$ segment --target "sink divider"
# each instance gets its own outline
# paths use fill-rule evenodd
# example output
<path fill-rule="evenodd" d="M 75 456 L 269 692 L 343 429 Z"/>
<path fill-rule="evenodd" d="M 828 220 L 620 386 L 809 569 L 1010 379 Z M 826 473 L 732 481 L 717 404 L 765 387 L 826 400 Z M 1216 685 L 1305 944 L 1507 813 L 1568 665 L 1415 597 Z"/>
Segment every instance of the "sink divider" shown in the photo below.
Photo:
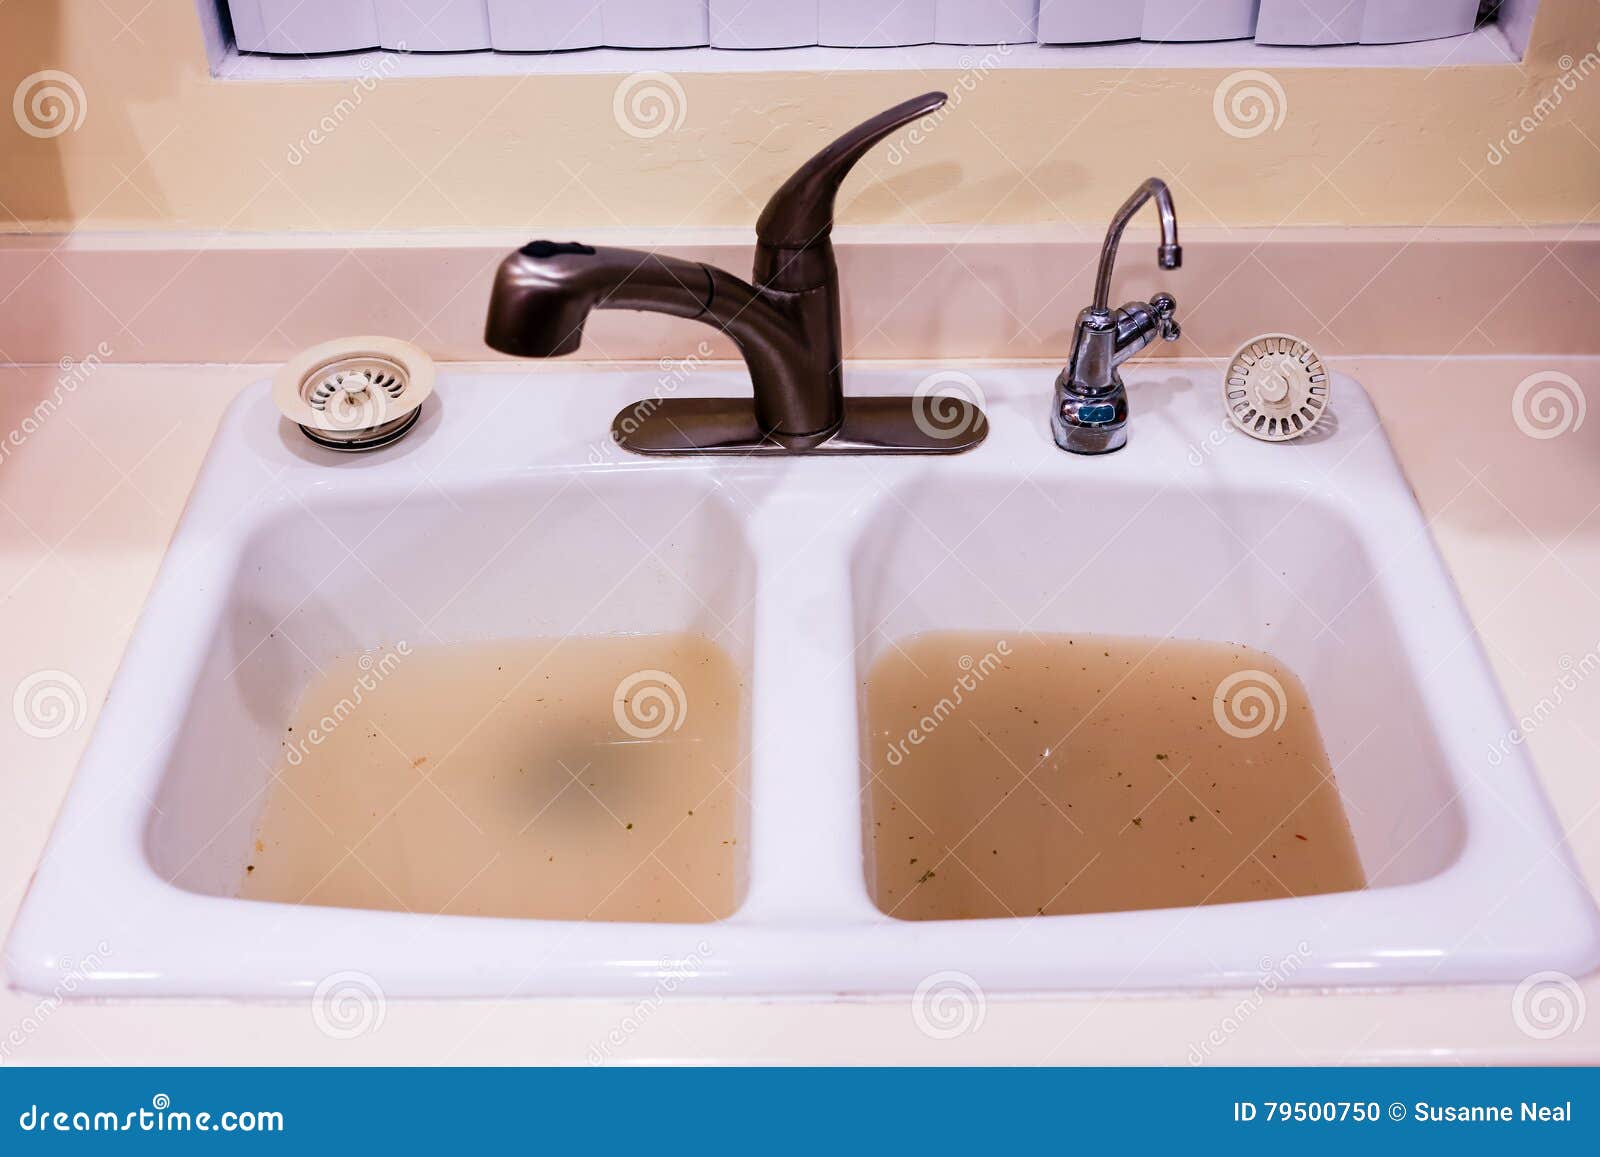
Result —
<path fill-rule="evenodd" d="M 845 495 L 811 495 L 769 501 L 751 527 L 751 536 L 758 558 L 751 732 L 749 886 L 746 901 L 734 920 L 767 923 L 881 922 L 866 891 L 864 869 L 850 557 L 858 522 Z M 817 528 L 814 538 L 797 542 L 796 528 Z"/>

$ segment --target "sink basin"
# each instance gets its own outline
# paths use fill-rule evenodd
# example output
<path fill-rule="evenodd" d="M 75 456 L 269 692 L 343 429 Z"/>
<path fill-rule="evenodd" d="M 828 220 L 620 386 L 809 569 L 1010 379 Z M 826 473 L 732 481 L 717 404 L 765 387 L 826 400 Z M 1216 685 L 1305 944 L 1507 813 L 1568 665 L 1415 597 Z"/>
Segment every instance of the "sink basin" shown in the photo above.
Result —
<path fill-rule="evenodd" d="M 1229 432 L 1210 372 L 1147 368 L 1130 376 L 1134 415 L 1128 449 L 1092 460 L 1058 452 L 1046 424 L 1052 373 L 1041 367 L 940 372 L 982 393 L 992 432 L 981 448 L 956 458 L 642 460 L 609 445 L 608 422 L 622 404 L 678 386 L 648 373 L 515 369 L 441 376 L 434 403 L 407 439 L 370 455 L 344 456 L 315 447 L 279 420 L 265 383 L 244 393 L 225 418 L 8 945 L 14 984 L 50 992 L 60 958 L 103 960 L 76 994 L 302 996 L 335 973 L 363 972 L 389 996 L 644 995 L 670 975 L 695 994 L 904 994 L 935 973 L 960 971 L 989 993 L 1248 987 L 1275 961 L 1295 960 L 1286 984 L 1338 986 L 1516 981 L 1545 968 L 1580 974 L 1600 963 L 1600 922 L 1521 748 L 1498 743 L 1514 726 L 1368 399 L 1354 381 L 1334 381 L 1334 417 L 1310 441 L 1272 446 Z M 286 720 L 325 658 L 365 647 L 680 632 L 710 637 L 740 669 L 747 703 L 736 900 L 727 918 L 691 924 L 527 919 L 301 906 L 237 898 Z M 962 920 L 897 920 L 872 902 L 866 872 L 859 680 L 896 640 L 934 630 L 1108 635 L 1234 642 L 1274 656 L 1307 688 L 1369 886 L 1359 891 L 1184 908 Z M 912 394 L 929 370 L 868 369 L 850 377 L 857 393 Z M 732 396 L 749 390 L 742 373 L 696 369 L 693 392 Z"/>

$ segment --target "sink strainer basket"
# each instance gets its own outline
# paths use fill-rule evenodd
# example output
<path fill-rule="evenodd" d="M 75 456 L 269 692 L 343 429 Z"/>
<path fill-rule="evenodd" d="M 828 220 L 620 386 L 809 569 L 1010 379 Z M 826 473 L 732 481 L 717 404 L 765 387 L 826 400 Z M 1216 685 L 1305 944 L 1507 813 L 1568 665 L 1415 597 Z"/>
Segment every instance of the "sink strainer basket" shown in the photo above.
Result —
<path fill-rule="evenodd" d="M 1329 376 L 1316 352 L 1303 340 L 1287 334 L 1266 334 L 1250 340 L 1236 353 L 1226 372 L 1222 386 L 1223 402 L 1236 426 L 1253 437 L 1267 441 L 1287 441 L 1306 435 L 1326 414 L 1329 401 Z"/>
<path fill-rule="evenodd" d="M 273 394 L 280 411 L 318 445 L 341 451 L 369 450 L 390 444 L 410 430 L 420 416 L 422 404 L 433 391 L 436 373 L 433 361 L 416 346 L 382 336 L 363 336 L 326 342 L 302 352 L 283 366 L 274 377 Z"/>

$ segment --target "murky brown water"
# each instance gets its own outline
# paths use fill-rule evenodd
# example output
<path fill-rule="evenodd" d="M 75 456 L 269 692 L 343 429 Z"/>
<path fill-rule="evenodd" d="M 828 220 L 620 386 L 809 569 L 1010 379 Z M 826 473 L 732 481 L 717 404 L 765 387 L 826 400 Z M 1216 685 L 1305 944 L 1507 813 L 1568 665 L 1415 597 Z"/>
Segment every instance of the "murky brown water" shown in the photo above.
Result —
<path fill-rule="evenodd" d="M 869 858 L 875 903 L 899 919 L 921 920 L 1147 909 L 1325 893 L 1363 888 L 1366 882 L 1311 706 L 1299 681 L 1270 655 L 1233 645 L 1092 636 L 1021 638 L 1002 643 L 993 635 L 938 632 L 905 640 L 874 664 L 863 688 L 870 735 L 863 758 L 871 771 Z"/>
<path fill-rule="evenodd" d="M 309 689 L 284 735 L 283 762 L 269 792 L 251 864 L 239 892 L 246 898 L 370 909 L 579 920 L 709 921 L 730 915 L 738 901 L 742 689 L 739 674 L 727 654 L 702 635 L 682 635 L 501 642 L 356 656 L 333 666 Z"/>

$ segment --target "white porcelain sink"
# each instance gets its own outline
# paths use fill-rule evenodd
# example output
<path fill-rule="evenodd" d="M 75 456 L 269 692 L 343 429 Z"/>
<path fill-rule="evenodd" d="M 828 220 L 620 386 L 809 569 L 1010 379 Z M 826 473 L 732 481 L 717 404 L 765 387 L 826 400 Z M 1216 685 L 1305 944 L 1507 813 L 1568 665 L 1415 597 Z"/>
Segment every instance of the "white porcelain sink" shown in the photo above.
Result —
<path fill-rule="evenodd" d="M 1271 961 L 1296 960 L 1289 984 L 1331 986 L 1515 981 L 1544 968 L 1579 974 L 1600 963 L 1600 923 L 1520 747 L 1501 744 L 1513 725 L 1367 398 L 1353 381 L 1335 381 L 1335 426 L 1293 446 L 1255 443 L 1225 426 L 1211 372 L 1143 370 L 1132 375 L 1132 442 L 1119 455 L 1078 459 L 1054 448 L 1047 425 L 1049 369 L 975 369 L 993 429 L 984 446 L 958 458 L 661 461 L 621 456 L 605 438 L 618 407 L 662 388 L 657 373 L 499 372 L 442 377 L 433 407 L 404 442 L 353 458 L 316 449 L 280 422 L 264 384 L 247 392 L 226 417 L 9 944 L 16 984 L 48 992 L 64 956 L 105 962 L 77 991 L 85 995 L 297 995 L 337 972 L 365 972 L 390 996 L 630 995 L 687 972 L 695 994 L 864 994 L 908 992 L 934 973 L 963 972 L 989 993 L 1200 988 L 1254 983 Z M 740 908 L 711 924 L 566 923 L 287 906 L 234 899 L 286 719 L 320 658 L 358 646 L 680 629 L 713 635 L 745 669 L 749 726 Z M 1244 643 L 1282 659 L 1308 687 L 1372 887 L 1364 892 L 1181 909 L 1019 919 L 907 922 L 882 914 L 866 892 L 857 686 L 861 674 L 891 640 L 932 628 L 1170 636 Z M 855 371 L 852 392 L 912 393 L 926 370 Z M 736 394 L 743 375 L 699 369 L 679 392 Z"/>

